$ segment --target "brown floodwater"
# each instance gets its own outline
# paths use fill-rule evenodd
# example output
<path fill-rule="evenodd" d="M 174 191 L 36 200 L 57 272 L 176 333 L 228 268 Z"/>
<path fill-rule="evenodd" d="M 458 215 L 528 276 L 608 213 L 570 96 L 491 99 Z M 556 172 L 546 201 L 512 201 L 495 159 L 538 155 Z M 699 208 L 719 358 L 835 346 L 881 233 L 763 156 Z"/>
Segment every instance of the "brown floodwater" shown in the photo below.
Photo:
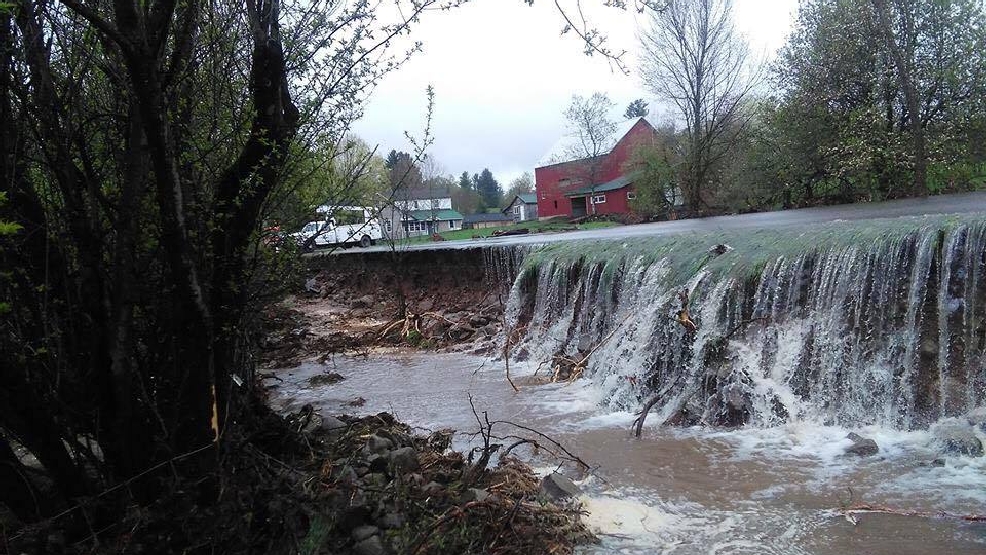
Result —
<path fill-rule="evenodd" d="M 531 386 L 534 367 L 512 367 L 522 391 L 515 394 L 504 378 L 502 363 L 462 354 L 397 353 L 360 358 L 339 357 L 326 365 L 314 364 L 279 371 L 272 401 L 280 409 L 293 410 L 309 402 L 328 414 L 366 414 L 388 411 L 411 425 L 426 429 L 453 428 L 459 430 L 456 447 L 465 448 L 478 427 L 468 402 L 471 394 L 478 411 L 488 413 L 491 420 L 508 420 L 548 433 L 595 468 L 590 476 L 579 476 L 590 525 L 601 535 L 602 544 L 585 549 L 585 553 L 748 554 L 986 554 L 986 524 L 965 522 L 949 518 L 864 514 L 853 525 L 837 509 L 849 501 L 935 514 L 986 514 L 986 458 L 953 457 L 942 468 L 928 463 L 939 456 L 927 447 L 928 434 L 867 427 L 856 431 L 802 421 L 770 429 L 746 428 L 728 431 L 703 429 L 661 429 L 651 422 L 640 440 L 631 438 L 628 429 L 634 415 L 612 411 L 601 404 L 601 392 L 587 379 L 571 385 Z M 849 430 L 876 439 L 882 453 L 865 459 L 842 456 Z M 323 372 L 337 372 L 347 379 L 336 384 L 312 387 L 308 379 Z M 547 472 L 557 462 L 527 453 L 531 465 Z M 359 397 L 366 399 L 360 408 L 346 404 Z M 501 433 L 518 432 L 498 424 Z"/>

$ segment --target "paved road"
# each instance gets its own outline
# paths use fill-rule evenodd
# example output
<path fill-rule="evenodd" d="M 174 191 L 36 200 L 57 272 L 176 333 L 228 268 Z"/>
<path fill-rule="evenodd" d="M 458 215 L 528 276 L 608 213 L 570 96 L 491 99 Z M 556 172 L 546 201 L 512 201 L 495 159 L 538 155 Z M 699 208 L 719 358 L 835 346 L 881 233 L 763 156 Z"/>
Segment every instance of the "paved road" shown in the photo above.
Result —
<path fill-rule="evenodd" d="M 712 232 L 716 231 L 790 227 L 807 224 L 841 220 L 861 220 L 937 214 L 986 213 L 986 192 L 937 196 L 920 199 L 910 199 L 872 203 L 862 203 L 827 207 L 683 220 L 592 230 L 456 241 L 424 243 L 407 246 L 406 250 L 423 250 L 461 248 L 473 248 L 486 245 L 538 244 L 559 241 L 569 241 L 589 239 L 617 239 L 666 235 L 687 232 Z M 387 246 L 377 246 L 365 249 L 355 248 L 333 251 L 337 253 L 358 253 L 388 251 Z"/>

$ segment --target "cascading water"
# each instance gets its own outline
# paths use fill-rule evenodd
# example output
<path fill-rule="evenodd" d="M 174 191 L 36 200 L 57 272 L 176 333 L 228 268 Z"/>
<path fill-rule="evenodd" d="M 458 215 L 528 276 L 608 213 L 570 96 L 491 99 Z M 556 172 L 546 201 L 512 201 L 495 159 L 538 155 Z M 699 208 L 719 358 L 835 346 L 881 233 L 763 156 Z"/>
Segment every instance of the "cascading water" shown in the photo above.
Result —
<path fill-rule="evenodd" d="M 986 371 L 982 368 L 986 349 L 986 219 L 970 217 L 930 217 L 823 224 L 799 229 L 699 234 L 608 242 L 554 244 L 487 256 L 515 277 L 507 308 L 508 327 L 521 337 L 510 350 L 515 357 L 541 361 L 588 358 L 584 376 L 604 392 L 604 400 L 615 410 L 635 410 L 650 394 L 663 393 L 652 418 L 672 422 L 767 426 L 798 420 L 846 426 L 873 424 L 900 429 L 922 428 L 942 417 L 960 415 L 986 402 Z M 681 290 L 688 291 L 689 312 L 698 329 L 691 333 L 676 320 Z M 727 243 L 732 249 L 720 255 L 711 246 Z"/>

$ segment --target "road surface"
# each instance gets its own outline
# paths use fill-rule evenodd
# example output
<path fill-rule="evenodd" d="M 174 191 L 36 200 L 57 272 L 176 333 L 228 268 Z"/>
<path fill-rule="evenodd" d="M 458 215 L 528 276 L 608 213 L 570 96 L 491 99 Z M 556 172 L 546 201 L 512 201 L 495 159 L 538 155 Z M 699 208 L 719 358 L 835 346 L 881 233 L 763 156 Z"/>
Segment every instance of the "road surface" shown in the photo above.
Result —
<path fill-rule="evenodd" d="M 710 232 L 736 230 L 792 227 L 801 225 L 842 220 L 852 221 L 910 216 L 974 213 L 980 212 L 986 214 L 986 192 L 980 192 L 871 203 L 863 203 L 826 207 L 671 221 L 591 230 L 454 241 L 432 242 L 402 246 L 401 250 L 414 251 L 440 249 L 473 248 L 485 246 L 529 244 L 540 244 L 559 241 L 594 240 L 612 240 L 667 235 L 688 232 Z M 380 245 L 374 247 L 342 249 L 314 253 L 314 256 L 330 254 L 381 252 L 390 250 L 388 246 Z"/>

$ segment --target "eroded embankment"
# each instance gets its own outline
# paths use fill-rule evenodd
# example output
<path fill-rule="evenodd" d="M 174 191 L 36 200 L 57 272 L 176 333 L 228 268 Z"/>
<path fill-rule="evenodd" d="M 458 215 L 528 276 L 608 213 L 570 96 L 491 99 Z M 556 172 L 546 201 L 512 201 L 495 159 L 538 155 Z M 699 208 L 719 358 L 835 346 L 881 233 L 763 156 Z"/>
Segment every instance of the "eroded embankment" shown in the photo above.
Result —
<path fill-rule="evenodd" d="M 505 307 L 511 282 L 510 271 L 502 277 L 490 272 L 489 249 L 465 249 L 388 253 L 341 253 L 310 258 L 307 287 L 270 314 L 271 335 L 266 346 L 267 365 L 273 367 L 291 366 L 308 359 L 325 360 L 336 353 L 363 354 L 372 349 L 398 347 L 462 351 L 477 354 L 492 354 L 499 348 Z"/>

